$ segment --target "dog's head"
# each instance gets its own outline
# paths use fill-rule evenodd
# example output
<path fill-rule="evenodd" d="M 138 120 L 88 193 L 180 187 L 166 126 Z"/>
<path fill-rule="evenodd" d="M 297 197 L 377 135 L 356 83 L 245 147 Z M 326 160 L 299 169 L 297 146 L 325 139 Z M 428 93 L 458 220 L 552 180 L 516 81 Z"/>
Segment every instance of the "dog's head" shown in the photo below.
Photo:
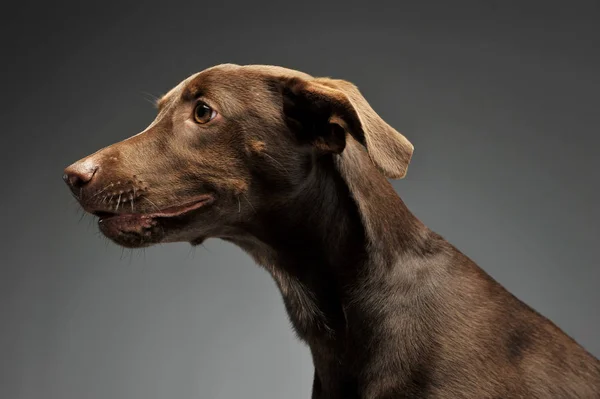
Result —
<path fill-rule="evenodd" d="M 214 67 L 189 77 L 170 91 L 158 102 L 158 116 L 144 131 L 130 138 L 107 147 L 69 166 L 65 171 L 64 178 L 83 208 L 99 217 L 100 230 L 116 243 L 128 247 L 139 247 L 161 242 L 185 241 L 197 243 L 208 237 L 226 236 L 239 220 L 250 220 L 258 212 L 264 212 L 300 190 L 321 157 L 342 157 L 349 137 L 362 145 L 377 168 L 387 178 L 400 178 L 404 176 L 413 151 L 412 145 L 378 116 L 354 86 L 346 81 L 312 77 L 300 72 L 273 66 L 241 66 L 228 64 Z"/>

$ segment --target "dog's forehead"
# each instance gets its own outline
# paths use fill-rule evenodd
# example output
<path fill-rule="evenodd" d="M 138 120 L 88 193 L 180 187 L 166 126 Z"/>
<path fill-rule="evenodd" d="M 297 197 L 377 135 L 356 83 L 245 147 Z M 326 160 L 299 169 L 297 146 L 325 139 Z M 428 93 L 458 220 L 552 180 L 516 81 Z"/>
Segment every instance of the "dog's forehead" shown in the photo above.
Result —
<path fill-rule="evenodd" d="M 166 104 L 172 103 L 178 99 L 190 100 L 195 98 L 204 91 L 216 91 L 221 90 L 238 92 L 255 88 L 270 77 L 279 78 L 290 78 L 294 77 L 306 79 L 312 79 L 312 76 L 299 71 L 283 67 L 267 65 L 247 65 L 243 66 L 234 64 L 222 64 L 204 70 L 188 77 L 173 88 L 160 99 L 157 104 L 159 108 L 163 108 Z"/>

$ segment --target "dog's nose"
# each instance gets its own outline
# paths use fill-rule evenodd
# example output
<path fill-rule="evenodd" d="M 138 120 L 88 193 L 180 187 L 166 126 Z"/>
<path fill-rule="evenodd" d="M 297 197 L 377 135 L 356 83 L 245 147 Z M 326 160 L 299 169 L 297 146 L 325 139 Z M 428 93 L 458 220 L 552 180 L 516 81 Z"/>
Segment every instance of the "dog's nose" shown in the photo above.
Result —
<path fill-rule="evenodd" d="M 90 160 L 87 160 L 82 162 L 77 162 L 70 166 L 66 168 L 64 172 L 63 179 L 72 189 L 81 188 L 90 182 L 96 173 L 99 167 L 95 163 Z"/>

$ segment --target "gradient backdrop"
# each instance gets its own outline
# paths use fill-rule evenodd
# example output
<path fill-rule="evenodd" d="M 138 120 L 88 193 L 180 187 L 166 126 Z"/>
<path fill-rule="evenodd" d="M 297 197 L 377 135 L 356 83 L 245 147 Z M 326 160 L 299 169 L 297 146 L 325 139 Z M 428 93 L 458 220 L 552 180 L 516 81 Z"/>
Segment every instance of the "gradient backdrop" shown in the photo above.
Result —
<path fill-rule="evenodd" d="M 124 251 L 100 237 L 91 216 L 79 221 L 80 213 L 61 178 L 63 168 L 89 153 L 145 129 L 156 113 L 147 99 L 162 94 L 191 73 L 222 62 L 275 64 L 354 81 L 380 114 L 414 143 L 416 150 L 407 178 L 393 183 L 407 204 L 429 226 L 447 238 L 520 298 L 558 324 L 596 356 L 600 356 L 600 298 L 598 181 L 600 176 L 600 11 L 598 2 L 570 2 L 568 8 L 546 2 L 448 2 L 331 4 L 192 1 L 183 3 L 142 1 L 134 3 L 82 5 L 78 3 L 3 5 L 1 24 L 2 196 L 0 272 L 0 397 L 4 399 L 230 399 L 308 399 L 313 373 L 309 351 L 293 335 L 275 283 L 238 248 L 215 239 L 194 250 L 185 244 L 164 245 L 141 251 Z"/>

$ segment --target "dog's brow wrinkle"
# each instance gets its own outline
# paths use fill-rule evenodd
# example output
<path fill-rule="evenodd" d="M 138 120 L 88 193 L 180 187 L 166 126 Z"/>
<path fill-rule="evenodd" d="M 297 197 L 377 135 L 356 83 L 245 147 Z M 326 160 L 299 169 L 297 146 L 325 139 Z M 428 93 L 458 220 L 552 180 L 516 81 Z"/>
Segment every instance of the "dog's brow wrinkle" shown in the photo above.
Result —
<path fill-rule="evenodd" d="M 183 101 L 188 101 L 186 102 L 192 101 L 200 97 L 204 94 L 203 90 L 199 87 L 197 86 L 193 86 L 195 87 L 188 87 L 182 92 L 181 97 Z"/>

